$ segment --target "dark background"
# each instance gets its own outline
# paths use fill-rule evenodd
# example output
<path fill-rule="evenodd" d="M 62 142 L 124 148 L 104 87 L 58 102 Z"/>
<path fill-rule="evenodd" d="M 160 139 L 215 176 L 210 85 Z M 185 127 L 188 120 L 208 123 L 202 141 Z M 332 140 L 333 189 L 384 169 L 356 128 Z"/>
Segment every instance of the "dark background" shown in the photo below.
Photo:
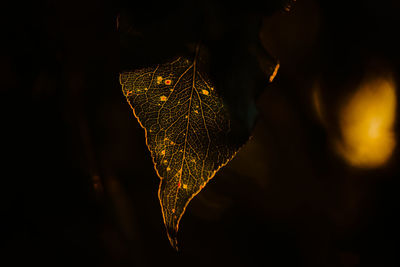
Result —
<path fill-rule="evenodd" d="M 399 266 L 399 223 L 398 214 L 399 166 L 399 149 L 395 149 L 389 162 L 381 168 L 366 170 L 349 167 L 332 149 L 330 138 L 338 133 L 337 119 L 338 104 L 348 92 L 348 84 L 357 84 L 369 63 L 377 61 L 390 65 L 398 84 L 400 61 L 398 34 L 400 5 L 395 1 L 337 1 L 298 0 L 290 12 L 280 11 L 265 19 L 260 35 L 264 45 L 272 55 L 280 60 L 281 68 L 273 84 L 269 86 L 258 102 L 261 117 L 255 128 L 253 138 L 190 204 L 181 223 L 179 238 L 181 250 L 177 253 L 170 246 L 165 232 L 157 194 L 159 180 L 156 175 L 144 139 L 144 132 L 136 121 L 121 92 L 118 77 L 124 57 L 120 48 L 120 38 L 116 28 L 116 18 L 120 11 L 120 3 L 109 1 L 39 1 L 1 6 L 2 42 L 0 72 L 2 150 L 3 154 L 1 182 L 3 208 L 1 214 L 1 239 L 6 248 L 1 266 L 15 266 L 38 263 L 42 266 L 161 266 Z M 329 132 L 317 118 L 311 102 L 312 87 L 317 79 L 322 83 L 321 92 L 328 114 Z M 400 129 L 397 119 L 395 129 Z"/>

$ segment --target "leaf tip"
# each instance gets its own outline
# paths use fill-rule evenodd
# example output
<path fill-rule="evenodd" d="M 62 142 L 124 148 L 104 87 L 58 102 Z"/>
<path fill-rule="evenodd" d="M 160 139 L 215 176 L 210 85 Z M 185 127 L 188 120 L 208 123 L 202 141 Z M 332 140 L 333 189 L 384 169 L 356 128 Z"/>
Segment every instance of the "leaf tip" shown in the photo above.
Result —
<path fill-rule="evenodd" d="M 177 231 L 176 231 L 172 229 L 167 227 L 167 234 L 169 241 L 171 245 L 175 250 L 176 251 L 178 252 L 179 251 L 178 244 L 177 235 Z"/>

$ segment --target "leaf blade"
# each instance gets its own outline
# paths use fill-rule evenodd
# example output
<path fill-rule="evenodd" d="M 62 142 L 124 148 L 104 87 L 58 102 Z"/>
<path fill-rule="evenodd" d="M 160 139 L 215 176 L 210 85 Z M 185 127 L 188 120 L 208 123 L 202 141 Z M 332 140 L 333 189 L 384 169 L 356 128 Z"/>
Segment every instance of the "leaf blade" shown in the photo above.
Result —
<path fill-rule="evenodd" d="M 202 190 L 209 180 L 213 178 L 217 171 L 233 158 L 242 143 L 235 140 L 230 128 L 230 119 L 229 112 L 205 73 L 200 70 L 197 57 L 198 53 L 198 48 L 193 61 L 183 58 L 179 58 L 172 62 L 120 74 L 120 83 L 125 96 L 141 126 L 145 129 L 146 143 L 150 151 L 156 172 L 161 180 L 158 192 L 164 222 L 171 245 L 177 250 L 177 234 L 180 221 L 190 201 Z"/>

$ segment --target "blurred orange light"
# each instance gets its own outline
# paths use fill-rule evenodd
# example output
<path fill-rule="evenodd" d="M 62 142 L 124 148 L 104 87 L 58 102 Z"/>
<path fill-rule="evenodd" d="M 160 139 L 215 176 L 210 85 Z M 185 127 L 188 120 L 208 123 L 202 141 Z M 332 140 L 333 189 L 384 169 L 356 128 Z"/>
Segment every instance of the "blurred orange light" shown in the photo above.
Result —
<path fill-rule="evenodd" d="M 323 111 L 323 107 L 322 103 L 321 96 L 320 88 L 318 84 L 316 84 L 312 92 L 312 100 L 313 104 L 317 117 L 320 121 L 321 123 L 325 124 L 325 121 Z"/>
<path fill-rule="evenodd" d="M 342 108 L 340 112 L 340 127 L 342 138 L 338 143 L 336 147 L 338 151 L 349 164 L 356 167 L 369 168 L 379 167 L 385 163 L 390 157 L 396 144 L 395 134 L 393 129 L 393 125 L 395 120 L 396 104 L 396 98 L 395 85 L 392 78 L 381 78 L 374 79 L 362 84 L 357 91 Z"/>

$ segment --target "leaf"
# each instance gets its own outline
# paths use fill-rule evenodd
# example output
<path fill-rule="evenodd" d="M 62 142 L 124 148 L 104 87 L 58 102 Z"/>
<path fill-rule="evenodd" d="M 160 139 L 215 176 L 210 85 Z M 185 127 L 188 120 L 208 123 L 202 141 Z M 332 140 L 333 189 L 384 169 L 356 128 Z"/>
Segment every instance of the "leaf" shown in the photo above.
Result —
<path fill-rule="evenodd" d="M 199 47 L 197 47 L 195 55 L 193 59 L 181 57 L 169 63 L 122 73 L 119 77 L 123 92 L 146 134 L 146 143 L 150 151 L 157 174 L 161 180 L 158 193 L 168 237 L 172 246 L 177 249 L 177 234 L 180 221 L 188 204 L 194 196 L 198 194 L 221 167 L 229 162 L 243 143 L 231 129 L 231 119 L 227 107 L 203 69 L 199 56 Z"/>
<path fill-rule="evenodd" d="M 127 1 L 118 18 L 121 49 L 121 68 L 134 70 L 120 74 L 120 81 L 125 95 L 146 135 L 146 143 L 150 151 L 156 171 L 160 179 L 159 197 L 164 221 L 171 244 L 177 249 L 177 234 L 180 220 L 189 202 L 206 184 L 222 166 L 226 164 L 249 138 L 259 116 L 256 103 L 258 97 L 275 76 L 280 64 L 262 46 L 259 36 L 263 15 L 269 15 L 283 8 L 290 0 L 275 0 L 263 2 L 230 3 L 228 13 L 225 3 L 220 1 L 187 1 L 179 0 L 157 5 L 147 1 L 138 6 L 136 2 Z M 195 50 L 193 44 L 200 41 L 202 45 Z"/>

